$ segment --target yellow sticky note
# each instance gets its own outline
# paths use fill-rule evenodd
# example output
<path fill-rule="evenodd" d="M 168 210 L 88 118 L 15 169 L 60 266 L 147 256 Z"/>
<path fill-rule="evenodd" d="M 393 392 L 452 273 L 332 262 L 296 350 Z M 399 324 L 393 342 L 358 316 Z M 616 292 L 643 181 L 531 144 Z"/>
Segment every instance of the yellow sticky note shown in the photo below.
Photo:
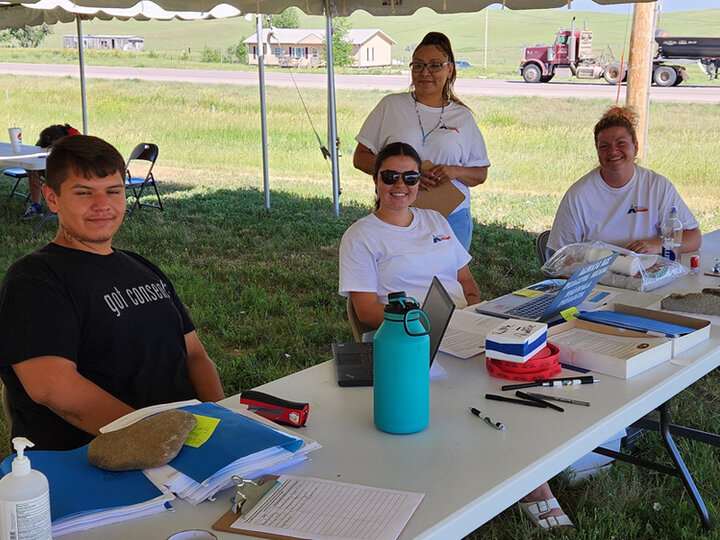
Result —
<path fill-rule="evenodd" d="M 576 317 L 579 313 L 578 309 L 576 307 L 572 307 L 565 310 L 561 311 L 560 315 L 567 321 L 571 320 L 576 318 Z"/>
<path fill-rule="evenodd" d="M 514 295 L 526 297 L 536 297 L 545 294 L 541 291 L 525 288 L 525 289 L 518 290 L 513 292 L 512 294 Z"/>
<path fill-rule="evenodd" d="M 192 447 L 197 448 L 204 444 L 209 439 L 220 421 L 220 419 L 194 414 L 195 418 L 197 419 L 197 423 L 195 427 L 188 436 L 184 444 Z"/>

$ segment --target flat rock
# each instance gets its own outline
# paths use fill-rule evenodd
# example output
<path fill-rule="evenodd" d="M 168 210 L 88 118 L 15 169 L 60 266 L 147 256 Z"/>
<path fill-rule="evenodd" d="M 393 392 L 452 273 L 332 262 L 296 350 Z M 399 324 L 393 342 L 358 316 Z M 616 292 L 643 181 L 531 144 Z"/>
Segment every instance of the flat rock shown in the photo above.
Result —
<path fill-rule="evenodd" d="M 112 471 L 124 471 L 158 467 L 166 464 L 177 456 L 189 434 L 197 423 L 195 416 L 186 411 L 175 409 L 165 411 L 143 419 L 127 427 L 97 436 L 88 446 L 88 461 L 99 468 Z"/>
<path fill-rule="evenodd" d="M 714 289 L 703 289 L 701 293 L 672 294 L 662 300 L 661 305 L 662 309 L 673 311 L 712 315 L 720 315 L 720 290 Z"/>

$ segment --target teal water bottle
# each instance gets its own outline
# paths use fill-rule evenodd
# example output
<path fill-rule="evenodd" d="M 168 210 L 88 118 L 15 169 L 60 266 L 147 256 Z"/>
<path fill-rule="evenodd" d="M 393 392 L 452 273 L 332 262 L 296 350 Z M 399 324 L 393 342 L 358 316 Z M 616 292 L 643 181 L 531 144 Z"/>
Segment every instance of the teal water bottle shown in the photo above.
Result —
<path fill-rule="evenodd" d="M 384 320 L 375 335 L 373 356 L 374 372 L 374 421 L 377 428 L 386 432 L 400 434 L 414 433 L 425 429 L 429 422 L 429 375 L 430 357 L 429 335 L 430 324 L 426 314 L 419 307 L 414 298 L 407 297 L 403 291 L 389 294 L 387 304 L 384 309 Z"/>

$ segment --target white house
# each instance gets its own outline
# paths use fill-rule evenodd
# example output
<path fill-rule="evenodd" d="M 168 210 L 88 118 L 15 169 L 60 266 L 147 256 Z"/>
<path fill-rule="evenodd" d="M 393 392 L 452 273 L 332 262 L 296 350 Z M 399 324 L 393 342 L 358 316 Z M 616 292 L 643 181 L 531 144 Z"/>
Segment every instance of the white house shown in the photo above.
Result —
<path fill-rule="evenodd" d="M 89 49 L 112 49 L 128 51 L 133 50 L 142 50 L 144 47 L 144 38 L 132 35 L 83 35 L 83 47 Z M 76 34 L 63 35 L 63 48 L 78 48 L 78 39 Z"/>
<path fill-rule="evenodd" d="M 314 67 L 322 64 L 325 30 L 303 29 L 263 29 L 262 42 L 264 54 L 264 64 L 269 65 L 278 65 L 286 67 Z M 392 47 L 396 42 L 380 29 L 349 29 L 348 38 L 353 45 L 352 54 L 354 67 L 365 67 L 388 66 L 392 63 Z M 258 54 L 257 33 L 243 41 L 249 46 L 249 65 L 258 65 Z"/>

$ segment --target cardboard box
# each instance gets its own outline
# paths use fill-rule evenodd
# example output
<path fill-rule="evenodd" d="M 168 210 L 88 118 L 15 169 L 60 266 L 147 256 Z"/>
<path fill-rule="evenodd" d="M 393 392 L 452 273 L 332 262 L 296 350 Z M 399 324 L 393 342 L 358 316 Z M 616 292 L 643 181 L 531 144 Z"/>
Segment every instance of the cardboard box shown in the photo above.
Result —
<path fill-rule="evenodd" d="M 671 313 L 632 306 L 624 304 L 610 304 L 609 309 L 618 312 L 643 317 L 650 318 L 661 321 L 680 325 L 696 329 L 694 332 L 672 339 L 673 346 L 672 351 L 672 357 L 679 355 L 698 344 L 709 339 L 710 335 L 711 325 L 710 321 L 699 318 L 679 315 Z"/>
<path fill-rule="evenodd" d="M 621 329 L 606 325 L 576 319 L 551 327 L 548 332 L 548 341 L 560 349 L 560 362 L 577 366 L 596 372 L 620 378 L 628 379 L 634 376 L 671 359 L 673 344 L 669 338 L 651 337 L 644 333 Z M 603 337 L 614 338 L 631 338 L 625 346 L 633 352 L 627 358 L 615 356 L 609 352 L 610 340 Z M 573 330 L 579 330 L 593 333 L 585 340 L 577 340 L 573 343 L 564 343 L 559 341 L 560 335 Z M 566 338 L 571 334 L 566 334 Z"/>

